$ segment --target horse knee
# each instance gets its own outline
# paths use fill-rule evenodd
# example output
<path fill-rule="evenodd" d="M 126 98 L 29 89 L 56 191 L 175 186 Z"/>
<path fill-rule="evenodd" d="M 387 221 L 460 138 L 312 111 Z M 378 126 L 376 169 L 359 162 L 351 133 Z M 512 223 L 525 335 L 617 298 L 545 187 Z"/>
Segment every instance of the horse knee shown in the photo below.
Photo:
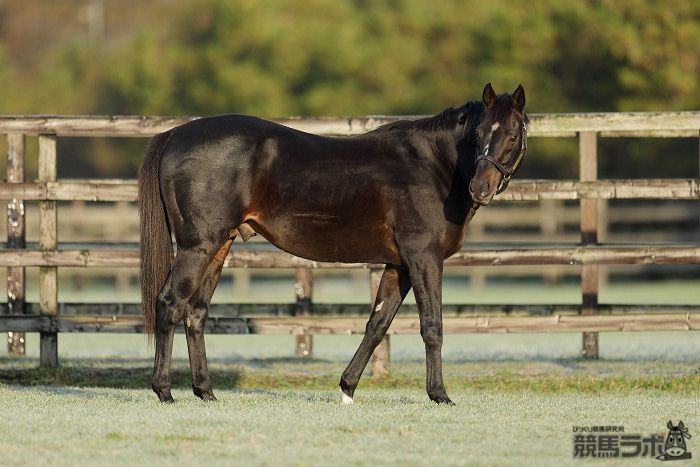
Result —
<path fill-rule="evenodd" d="M 203 332 L 205 326 L 207 321 L 208 316 L 208 312 L 207 308 L 202 307 L 192 308 L 192 309 L 188 311 L 185 320 L 185 324 L 187 329 L 194 332 Z"/>
<path fill-rule="evenodd" d="M 442 345 L 443 335 L 442 326 L 439 324 L 432 324 L 430 325 L 426 325 L 421 327 L 421 336 L 424 342 L 427 347 L 438 347 Z"/>
<path fill-rule="evenodd" d="M 365 327 L 365 335 L 376 341 L 380 341 L 384 336 L 388 330 L 389 324 L 383 320 L 376 321 L 371 318 L 367 323 Z"/>
<path fill-rule="evenodd" d="M 183 312 L 179 308 L 176 303 L 166 298 L 159 298 L 157 303 L 156 320 L 156 329 L 159 331 L 167 331 L 169 328 L 174 327 L 182 320 Z"/>

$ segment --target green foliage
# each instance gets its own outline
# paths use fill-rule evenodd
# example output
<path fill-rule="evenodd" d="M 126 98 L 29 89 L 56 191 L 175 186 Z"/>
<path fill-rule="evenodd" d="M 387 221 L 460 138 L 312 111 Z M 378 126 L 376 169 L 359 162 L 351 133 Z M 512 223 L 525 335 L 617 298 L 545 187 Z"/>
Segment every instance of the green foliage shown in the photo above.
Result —
<path fill-rule="evenodd" d="M 525 86 L 529 112 L 652 110 L 697 109 L 700 105 L 700 3 L 683 0 L 592 0 L 580 2 L 537 0 L 530 2 L 433 0 L 337 1 L 327 0 L 279 0 L 267 1 L 187 0 L 176 4 L 166 2 L 148 11 L 157 18 L 138 23 L 121 36 L 88 43 L 81 35 L 42 49 L 42 59 L 31 61 L 37 69 L 24 68 L 0 48 L 0 68 L 2 113 L 65 113 L 203 115 L 236 112 L 265 116 L 314 115 L 407 114 L 431 113 L 479 96 L 484 84 L 490 81 L 498 91 L 512 91 L 519 82 Z M 569 176 L 568 161 L 558 158 L 567 145 L 543 143 L 539 167 L 557 167 L 556 172 Z M 118 16 L 118 2 L 106 2 L 107 16 Z"/>
<path fill-rule="evenodd" d="M 691 109 L 700 106 L 700 90 L 697 77 L 700 73 L 700 6 L 697 2 L 611 1 L 569 2 L 540 1 L 514 4 L 505 0 L 456 2 L 449 0 L 402 0 L 379 2 L 353 2 L 276 0 L 270 2 L 210 0 L 195 0 L 175 12 L 163 11 L 164 23 L 158 29 L 149 25 L 133 33 L 124 43 L 98 51 L 74 46 L 63 50 L 45 83 L 53 96 L 66 92 L 71 101 L 80 100 L 75 89 L 92 97 L 80 102 L 81 111 L 90 113 L 209 114 L 228 112 L 244 112 L 267 116 L 435 112 L 450 104 L 460 104 L 479 95 L 484 83 L 490 80 L 498 90 L 510 91 L 521 81 L 527 90 L 530 111 Z M 85 83 L 95 90 L 85 93 Z"/>

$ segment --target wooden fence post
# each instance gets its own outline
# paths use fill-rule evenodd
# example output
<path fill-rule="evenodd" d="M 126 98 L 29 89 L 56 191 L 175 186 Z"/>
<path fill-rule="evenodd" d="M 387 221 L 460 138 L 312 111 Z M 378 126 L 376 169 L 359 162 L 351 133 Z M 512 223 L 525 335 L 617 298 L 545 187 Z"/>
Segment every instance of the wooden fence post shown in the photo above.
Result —
<path fill-rule="evenodd" d="M 233 283 L 233 292 L 234 296 L 239 297 L 245 297 L 250 294 L 251 280 L 251 273 L 250 269 L 246 268 L 233 268 L 231 275 Z"/>
<path fill-rule="evenodd" d="M 607 199 L 597 199 L 598 218 L 597 225 L 597 243 L 606 243 L 609 239 L 610 220 L 609 217 L 609 204 Z M 606 265 L 600 265 L 598 274 L 599 290 L 608 286 L 610 273 L 610 267 Z"/>
<path fill-rule="evenodd" d="M 477 267 L 469 267 L 468 272 L 469 282 L 470 288 L 477 290 L 482 290 L 485 288 L 487 280 L 487 270 L 486 268 L 475 266 Z M 485 237 L 485 224 L 477 219 L 468 227 L 468 238 L 471 240 L 483 241 Z"/>
<path fill-rule="evenodd" d="M 39 246 L 42 251 L 57 250 L 57 210 L 56 201 L 40 201 L 39 206 Z M 57 314 L 58 307 L 57 302 L 57 267 L 40 267 L 39 275 L 40 279 L 40 311 L 42 315 L 53 316 Z M 56 181 L 56 137 L 52 135 L 39 135 L 39 153 L 38 176 L 40 182 Z M 40 361 L 42 366 L 53 368 L 58 365 L 58 345 L 56 332 L 40 332 Z"/>
<path fill-rule="evenodd" d="M 584 131 L 579 133 L 580 169 L 580 181 L 595 181 L 597 177 L 597 132 Z M 581 315 L 590 315 L 598 313 L 599 269 L 597 265 L 585 265 L 581 266 L 581 282 L 582 300 Z M 580 199 L 581 245 L 591 245 L 597 243 L 598 212 L 598 199 Z M 584 332 L 582 336 L 582 354 L 583 358 L 597 359 L 599 354 L 598 332 Z"/>
<path fill-rule="evenodd" d="M 25 248 L 25 222 L 24 201 L 13 198 L 7 206 L 7 248 L 20 249 Z M 7 272 L 7 301 L 9 314 L 25 314 L 25 267 L 8 267 Z M 21 134 L 7 134 L 8 151 L 7 158 L 7 182 L 12 183 L 24 183 L 24 147 L 25 137 Z M 25 334 L 21 332 L 9 332 L 7 341 L 8 345 L 8 353 L 16 355 L 25 355 Z"/>
<path fill-rule="evenodd" d="M 560 225 L 560 214 L 562 210 L 562 202 L 559 200 L 542 200 L 539 207 L 540 219 L 540 232 L 543 237 L 553 237 L 559 233 Z M 546 285 L 554 285 L 560 278 L 560 269 L 547 268 L 543 268 L 543 278 Z"/>
<path fill-rule="evenodd" d="M 380 343 L 375 349 L 372 355 L 371 371 L 371 375 L 377 377 L 381 377 L 388 374 L 390 363 L 390 340 L 389 335 L 385 335 Z M 383 270 L 374 268 L 370 270 L 370 307 L 373 307 L 377 295 L 383 272 Z"/>
<path fill-rule="evenodd" d="M 300 316 L 307 316 L 311 314 L 312 310 L 312 301 L 313 283 L 312 270 L 308 268 L 297 268 L 295 275 L 295 284 L 296 306 L 295 315 Z M 296 355 L 302 357 L 313 358 L 313 337 L 309 334 L 296 335 Z"/>
<path fill-rule="evenodd" d="M 124 295 L 128 292 L 131 274 L 123 268 L 118 268 L 115 272 L 115 288 L 118 293 Z M 118 219 L 125 219 L 130 213 L 128 202 L 120 201 L 115 204 L 114 216 Z M 122 242 L 126 241 L 126 223 L 122 221 L 113 226 L 114 232 L 114 237 L 116 242 Z"/>

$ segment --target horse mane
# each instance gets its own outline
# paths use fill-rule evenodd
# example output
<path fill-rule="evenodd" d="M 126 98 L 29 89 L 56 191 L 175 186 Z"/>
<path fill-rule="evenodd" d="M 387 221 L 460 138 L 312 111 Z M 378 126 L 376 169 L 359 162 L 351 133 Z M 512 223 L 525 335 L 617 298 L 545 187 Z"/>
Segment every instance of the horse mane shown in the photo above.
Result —
<path fill-rule="evenodd" d="M 464 124 L 465 130 L 472 134 L 483 118 L 486 109 L 484 104 L 481 100 L 469 101 L 459 108 L 449 107 L 434 116 L 411 120 L 399 120 L 382 125 L 375 129 L 373 133 L 400 131 L 421 130 L 436 131 L 455 128 L 455 126 Z M 492 117 L 494 122 L 504 124 L 514 111 L 510 95 L 505 93 L 497 96 L 496 104 L 493 109 Z M 530 122 L 527 114 L 523 113 L 523 124 L 528 128 Z"/>
<path fill-rule="evenodd" d="M 449 107 L 434 116 L 411 120 L 399 120 L 382 125 L 375 129 L 373 133 L 413 130 L 424 130 L 435 131 L 448 128 L 454 128 L 456 121 L 456 116 L 453 107 Z"/>

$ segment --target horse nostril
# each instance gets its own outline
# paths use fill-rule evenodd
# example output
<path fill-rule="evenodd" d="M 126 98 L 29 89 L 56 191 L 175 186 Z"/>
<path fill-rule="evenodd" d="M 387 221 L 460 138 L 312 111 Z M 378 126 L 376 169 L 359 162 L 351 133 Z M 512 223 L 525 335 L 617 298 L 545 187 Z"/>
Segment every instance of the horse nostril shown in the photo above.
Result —
<path fill-rule="evenodd" d="M 483 188 L 480 192 L 480 198 L 484 199 L 488 197 L 489 197 L 490 193 L 488 189 L 487 188 Z"/>

